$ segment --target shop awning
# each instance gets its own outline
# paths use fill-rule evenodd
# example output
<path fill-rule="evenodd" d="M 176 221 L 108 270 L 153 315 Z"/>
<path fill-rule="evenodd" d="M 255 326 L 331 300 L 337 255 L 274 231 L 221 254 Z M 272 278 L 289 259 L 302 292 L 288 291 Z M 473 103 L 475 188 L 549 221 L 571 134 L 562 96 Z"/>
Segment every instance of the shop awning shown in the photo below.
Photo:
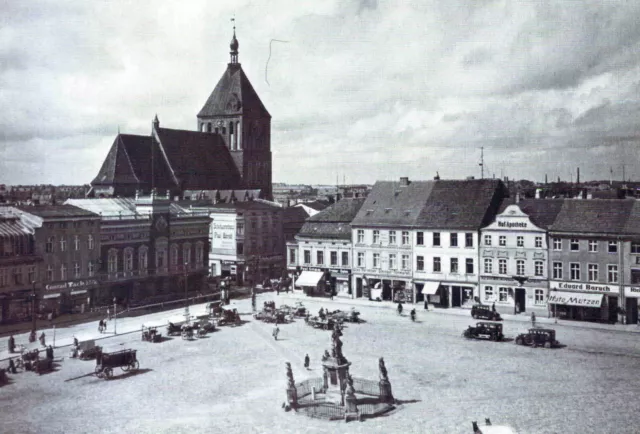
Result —
<path fill-rule="evenodd" d="M 602 305 L 603 294 L 577 293 L 554 291 L 550 291 L 548 298 L 548 303 L 557 304 L 561 304 L 573 306 L 592 307 L 598 308 Z"/>
<path fill-rule="evenodd" d="M 440 282 L 425 282 L 422 290 L 422 294 L 427 295 L 435 295 L 440 285 Z"/>
<path fill-rule="evenodd" d="M 52 294 L 44 294 L 43 299 L 47 299 L 56 298 L 60 297 L 60 293 L 54 293 Z"/>
<path fill-rule="evenodd" d="M 311 286 L 315 287 L 323 276 L 324 273 L 321 271 L 303 271 L 294 284 L 297 286 Z"/>

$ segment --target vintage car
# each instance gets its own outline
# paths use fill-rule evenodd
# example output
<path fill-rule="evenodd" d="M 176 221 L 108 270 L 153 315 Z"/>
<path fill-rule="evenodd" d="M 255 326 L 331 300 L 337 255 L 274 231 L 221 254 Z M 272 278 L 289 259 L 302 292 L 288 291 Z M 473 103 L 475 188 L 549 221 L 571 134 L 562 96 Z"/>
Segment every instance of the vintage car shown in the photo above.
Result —
<path fill-rule="evenodd" d="M 485 322 L 479 322 L 474 326 L 470 326 L 463 332 L 463 336 L 467 338 L 471 338 L 482 339 L 480 338 L 489 339 L 495 341 L 499 341 L 504 339 L 504 336 L 502 332 L 503 327 L 501 323 Z"/>
<path fill-rule="evenodd" d="M 472 306 L 471 312 L 471 316 L 475 319 L 486 319 L 492 321 L 501 321 L 502 319 L 499 313 L 492 310 L 491 306 L 478 304 Z"/>
<path fill-rule="evenodd" d="M 555 338 L 555 329 L 538 328 L 534 327 L 529 329 L 527 333 L 520 334 L 515 338 L 515 343 L 519 345 L 529 345 L 534 347 L 543 346 L 546 348 L 551 348 L 559 345 L 559 342 Z"/>

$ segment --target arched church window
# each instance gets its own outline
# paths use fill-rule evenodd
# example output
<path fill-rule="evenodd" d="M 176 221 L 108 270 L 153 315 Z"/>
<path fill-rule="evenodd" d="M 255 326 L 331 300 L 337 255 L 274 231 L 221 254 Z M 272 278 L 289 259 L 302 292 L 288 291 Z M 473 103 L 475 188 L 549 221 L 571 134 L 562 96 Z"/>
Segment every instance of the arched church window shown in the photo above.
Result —
<path fill-rule="evenodd" d="M 207 125 L 207 132 L 210 132 L 208 133 L 212 132 L 212 124 L 210 121 Z"/>
<path fill-rule="evenodd" d="M 233 126 L 234 126 L 233 122 L 229 122 L 229 135 L 230 133 L 229 141 L 229 145 L 231 150 L 236 150 L 237 148 L 237 144 L 235 140 L 236 138 L 234 134 L 234 131 Z"/>
<path fill-rule="evenodd" d="M 236 123 L 236 132 L 237 148 L 238 150 L 242 150 L 242 145 L 243 147 L 242 140 L 240 127 L 240 123 L 238 120 Z"/>

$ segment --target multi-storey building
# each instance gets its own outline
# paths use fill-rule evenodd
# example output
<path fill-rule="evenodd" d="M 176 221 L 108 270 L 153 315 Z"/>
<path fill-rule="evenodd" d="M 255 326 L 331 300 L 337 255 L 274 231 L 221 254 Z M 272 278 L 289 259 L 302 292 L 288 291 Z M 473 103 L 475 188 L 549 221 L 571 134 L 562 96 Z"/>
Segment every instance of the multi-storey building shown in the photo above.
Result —
<path fill-rule="evenodd" d="M 495 221 L 481 230 L 480 239 L 480 302 L 484 304 L 494 304 L 498 312 L 509 313 L 532 312 L 547 316 L 548 274 L 548 247 L 547 226 L 552 223 L 563 204 L 563 200 L 511 200 L 505 199 Z"/>
<path fill-rule="evenodd" d="M 192 211 L 171 200 L 170 195 L 162 196 L 154 192 L 148 196 L 137 195 L 135 199 L 128 198 L 72 199 L 66 202 L 97 214 L 101 220 L 100 239 L 100 257 L 98 273 L 101 288 L 94 292 L 92 304 L 104 305 L 109 303 L 115 298 L 121 303 L 140 300 L 153 296 L 170 298 L 189 292 L 199 292 L 203 290 L 207 274 L 208 238 L 210 219 L 207 212 Z"/>
<path fill-rule="evenodd" d="M 267 278 L 279 278 L 285 268 L 284 251 L 283 218 L 283 208 L 272 202 L 257 199 L 253 201 L 225 203 L 198 207 L 199 210 L 207 209 L 212 219 L 210 230 L 211 250 L 209 256 L 210 276 L 232 277 L 238 285 L 245 283 L 250 285 L 260 283 Z"/>
<path fill-rule="evenodd" d="M 295 282 L 295 289 L 304 289 L 308 295 L 334 295 L 351 298 L 355 296 L 351 286 L 352 254 L 351 228 L 350 224 L 363 204 L 364 199 L 343 199 L 334 204 L 308 219 L 296 236 L 295 241 L 287 243 L 287 265 L 292 275 L 301 270 Z"/>
<path fill-rule="evenodd" d="M 99 284 L 97 277 L 100 255 L 100 216 L 92 212 L 69 205 L 44 205 L 42 206 L 27 206 L 16 208 L 16 212 L 20 212 L 22 220 L 33 228 L 35 235 L 35 245 L 36 253 L 43 258 L 37 280 L 39 307 L 39 313 L 51 313 L 55 315 L 62 313 L 81 312 L 89 306 L 92 292 L 98 288 Z"/>
<path fill-rule="evenodd" d="M 634 200 L 602 200 L 564 200 L 562 208 L 549 229 L 550 244 L 549 248 L 550 286 L 549 300 L 553 314 L 560 318 L 594 321 L 603 321 L 614 322 L 625 319 L 625 275 L 628 267 L 630 276 L 633 269 L 629 263 L 634 255 L 630 253 L 632 241 L 640 235 L 639 227 L 636 222 L 638 218 L 637 205 Z"/>
<path fill-rule="evenodd" d="M 419 301 L 427 295 L 427 301 L 441 307 L 455 307 L 470 306 L 478 296 L 478 282 L 480 271 L 478 261 L 478 238 L 480 228 L 492 220 L 507 192 L 502 182 L 498 180 L 434 180 L 428 197 L 418 219 L 415 224 L 415 236 L 413 240 L 413 252 L 415 259 L 413 276 Z"/>
<path fill-rule="evenodd" d="M 35 288 L 35 284 L 39 278 L 39 268 L 43 257 L 37 253 L 34 231 L 32 227 L 21 220 L 20 213 L 11 208 L 0 208 L 0 324 L 29 320 L 33 312 L 34 304 L 32 299 Z"/>

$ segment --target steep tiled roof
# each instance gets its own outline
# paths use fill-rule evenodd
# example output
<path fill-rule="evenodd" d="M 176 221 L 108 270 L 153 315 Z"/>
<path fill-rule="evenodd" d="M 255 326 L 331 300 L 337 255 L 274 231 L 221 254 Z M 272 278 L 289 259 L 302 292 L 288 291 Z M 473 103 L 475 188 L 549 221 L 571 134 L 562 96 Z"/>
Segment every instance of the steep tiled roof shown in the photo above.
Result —
<path fill-rule="evenodd" d="M 155 128 L 161 149 L 174 177 L 178 180 L 179 185 L 182 190 L 187 189 L 195 190 L 202 189 L 230 189 L 243 183 L 233 160 L 221 137 L 217 134 L 205 133 L 193 131 Z"/>
<path fill-rule="evenodd" d="M 563 205 L 564 199 L 524 199 L 519 201 L 518 206 L 524 213 L 528 215 L 533 224 L 542 229 L 547 229 L 555 220 Z M 507 198 L 503 200 L 498 213 L 502 213 L 509 205 L 515 204 L 515 198 Z"/>
<path fill-rule="evenodd" d="M 305 238 L 338 239 L 344 239 L 351 240 L 351 225 L 347 222 L 338 222 L 306 221 L 296 236 L 297 237 Z"/>
<path fill-rule="evenodd" d="M 361 208 L 365 200 L 364 198 L 358 198 L 354 199 L 348 198 L 350 199 L 344 199 L 337 202 L 326 208 L 317 214 L 309 218 L 309 222 L 343 222 L 350 223 L 354 219 Z"/>
<path fill-rule="evenodd" d="M 50 219 L 71 218 L 84 217 L 88 218 L 93 217 L 98 217 L 95 213 L 69 204 L 62 205 L 47 205 L 23 206 L 15 207 L 22 211 L 42 218 L 45 220 Z"/>
<path fill-rule="evenodd" d="M 386 181 L 377 181 L 352 222 L 353 226 L 410 226 L 415 224 L 434 186 L 434 181 L 413 181 L 402 187 L 400 182 Z"/>
<path fill-rule="evenodd" d="M 636 200 L 633 205 L 630 211 L 629 217 L 625 225 L 624 229 L 624 233 L 633 235 L 640 234 L 640 201 Z"/>
<path fill-rule="evenodd" d="M 115 139 L 97 175 L 92 182 L 93 185 L 109 185 L 115 182 L 122 184 L 138 184 L 140 181 L 134 168 L 139 167 L 140 162 L 138 157 L 141 152 L 146 149 L 146 156 L 148 157 L 151 143 L 150 136 L 145 136 L 122 134 L 118 134 Z M 150 172 L 150 163 L 151 159 L 147 158 L 142 162 L 149 165 L 148 169 L 142 165 L 143 169 L 137 172 Z M 134 165 L 134 161 L 139 164 Z"/>
<path fill-rule="evenodd" d="M 247 114 L 253 117 L 270 117 L 270 115 L 264 106 L 239 64 L 229 64 L 216 86 L 199 113 L 197 118 L 213 116 Z"/>
<path fill-rule="evenodd" d="M 299 205 L 304 205 L 309 207 L 317 211 L 321 211 L 325 209 L 331 205 L 329 201 L 319 200 L 313 200 L 315 201 L 302 203 Z"/>
<path fill-rule="evenodd" d="M 563 205 L 555 220 L 549 227 L 549 231 L 556 232 L 589 233 L 616 234 L 624 234 L 628 220 L 635 203 L 635 200 L 609 200 L 605 199 L 573 200 L 568 199 L 563 201 Z M 633 222 L 628 227 L 633 227 Z"/>
<path fill-rule="evenodd" d="M 478 229 L 493 218 L 502 199 L 503 185 L 499 180 L 486 180 L 443 180 L 433 181 L 433 187 L 416 223 L 420 228 L 433 229 Z"/>
<path fill-rule="evenodd" d="M 300 207 L 285 207 L 283 214 L 283 221 L 285 224 L 289 222 L 304 222 L 308 217 L 309 219 L 309 215 L 304 208 Z"/>

